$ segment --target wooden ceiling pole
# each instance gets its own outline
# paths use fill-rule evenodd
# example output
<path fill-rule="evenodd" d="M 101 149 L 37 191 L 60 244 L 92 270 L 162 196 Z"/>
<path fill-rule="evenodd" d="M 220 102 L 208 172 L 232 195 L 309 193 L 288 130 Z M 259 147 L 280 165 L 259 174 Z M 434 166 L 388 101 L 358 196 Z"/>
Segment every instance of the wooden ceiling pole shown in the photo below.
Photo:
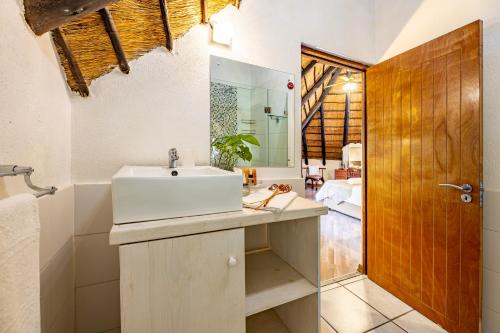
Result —
<path fill-rule="evenodd" d="M 349 126 L 350 118 L 350 93 L 348 92 L 346 93 L 345 104 L 345 111 L 344 122 L 343 141 L 343 146 L 346 146 L 348 143 Z"/>
<path fill-rule="evenodd" d="M 307 77 L 305 76 L 303 76 L 303 79 L 306 90 L 307 92 L 308 88 Z M 307 108 L 304 106 L 306 105 L 302 105 L 303 108 L 305 113 L 305 117 L 307 117 Z M 310 100 L 309 98 L 307 105 L 308 103 L 309 111 L 311 107 Z M 315 78 L 315 73 L 314 76 Z"/>
<path fill-rule="evenodd" d="M 325 88 L 322 94 L 318 100 L 310 111 L 306 118 L 302 123 L 302 131 L 304 131 L 307 127 L 316 113 L 318 111 L 324 100 L 329 93 L 332 87 L 332 86 L 337 80 L 341 72 L 341 68 L 335 70 L 335 72 L 329 82 L 327 88 Z"/>
<path fill-rule="evenodd" d="M 321 105 L 320 108 L 319 113 L 320 111 L 320 118 L 321 134 L 321 138 L 322 158 L 322 163 L 324 167 L 326 164 L 326 139 L 325 135 L 324 116 L 324 112 L 323 105 Z"/>
<path fill-rule="evenodd" d="M 79 67 L 79 66 L 73 54 L 71 49 L 67 43 L 62 33 L 59 28 L 55 28 L 57 29 L 52 30 L 52 35 L 54 42 L 62 51 L 69 65 L 70 70 L 74 80 L 77 84 L 79 94 L 83 97 L 89 96 L 89 89 Z"/>
<path fill-rule="evenodd" d="M 117 58 L 120 70 L 124 73 L 127 74 L 131 71 L 129 66 L 124 52 L 113 20 L 111 14 L 107 8 L 99 9 L 99 12 L 104 23 L 111 42 Z"/>
<path fill-rule="evenodd" d="M 307 166 L 309 164 L 308 155 L 308 149 L 306 135 L 305 131 L 303 131 L 302 134 L 303 151 L 304 155 L 304 162 Z"/>
<path fill-rule="evenodd" d="M 316 60 L 312 60 L 304 69 L 302 69 L 301 75 L 301 79 L 303 79 L 312 69 L 317 63 L 317 61 Z"/>
<path fill-rule="evenodd" d="M 168 8 L 166 3 L 165 0 L 159 0 L 162 19 L 164 29 L 166 38 L 166 48 L 170 51 L 174 50 L 173 49 L 173 38 L 170 26 L 168 15 Z"/>
<path fill-rule="evenodd" d="M 320 86 L 322 86 L 325 81 L 330 78 L 336 69 L 335 67 L 329 67 L 324 73 L 323 75 L 307 93 L 302 98 L 301 106 L 302 105 L 304 105 Z"/>
<path fill-rule="evenodd" d="M 208 0 L 201 0 L 201 12 L 202 20 L 201 18 L 202 23 L 207 23 L 208 21 Z"/>

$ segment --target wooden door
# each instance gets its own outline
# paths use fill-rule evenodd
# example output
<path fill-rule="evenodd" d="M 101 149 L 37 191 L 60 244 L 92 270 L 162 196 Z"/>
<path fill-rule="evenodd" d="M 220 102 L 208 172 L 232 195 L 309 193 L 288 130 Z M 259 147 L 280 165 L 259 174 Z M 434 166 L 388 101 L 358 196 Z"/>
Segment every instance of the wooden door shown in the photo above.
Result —
<path fill-rule="evenodd" d="M 367 264 L 369 278 L 451 332 L 479 332 L 481 312 L 481 254 L 482 210 L 480 206 L 480 187 L 482 179 L 482 23 L 478 21 L 370 68 L 367 72 Z M 461 200 L 462 191 L 438 184 L 472 184 L 472 202 L 466 203 Z"/>
<path fill-rule="evenodd" d="M 120 271 L 122 332 L 161 333 L 245 333 L 245 277 L 244 228 L 133 244 L 120 246 Z"/>

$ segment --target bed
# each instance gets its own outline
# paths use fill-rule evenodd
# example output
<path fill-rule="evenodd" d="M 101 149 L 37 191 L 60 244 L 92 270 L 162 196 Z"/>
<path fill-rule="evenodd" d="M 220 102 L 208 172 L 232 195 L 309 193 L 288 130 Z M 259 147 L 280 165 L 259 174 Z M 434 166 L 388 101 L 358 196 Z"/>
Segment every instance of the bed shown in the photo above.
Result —
<path fill-rule="evenodd" d="M 361 178 L 351 178 L 347 180 L 327 180 L 316 195 L 316 201 L 323 201 L 328 206 L 330 210 L 336 211 L 349 216 L 359 219 L 362 217 L 362 193 Z"/>

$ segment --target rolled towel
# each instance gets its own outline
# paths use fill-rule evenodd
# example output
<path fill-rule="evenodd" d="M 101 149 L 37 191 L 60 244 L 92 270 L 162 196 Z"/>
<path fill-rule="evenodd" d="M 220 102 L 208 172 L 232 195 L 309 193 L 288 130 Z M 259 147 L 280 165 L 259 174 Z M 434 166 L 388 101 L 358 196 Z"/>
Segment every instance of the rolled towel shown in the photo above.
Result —
<path fill-rule="evenodd" d="M 38 217 L 38 206 L 36 198 L 30 194 L 21 194 L 0 201 L 0 333 L 37 333 L 41 332 L 40 319 L 40 295 L 39 260 L 39 247 L 40 229 Z"/>
<path fill-rule="evenodd" d="M 266 207 L 262 207 L 263 210 L 281 211 L 287 208 L 290 204 L 298 195 L 296 192 L 291 191 L 287 193 L 277 195 L 273 197 Z M 274 192 L 267 189 L 261 189 L 256 192 L 249 195 L 243 198 L 243 207 L 255 209 L 260 205 L 262 201 L 268 199 Z"/>

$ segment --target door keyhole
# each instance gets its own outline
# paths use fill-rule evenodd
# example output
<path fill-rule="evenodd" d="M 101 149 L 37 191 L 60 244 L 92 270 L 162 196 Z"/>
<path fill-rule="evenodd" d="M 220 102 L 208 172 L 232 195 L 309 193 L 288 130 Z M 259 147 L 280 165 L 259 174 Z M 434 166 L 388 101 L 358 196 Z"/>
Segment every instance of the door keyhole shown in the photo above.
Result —
<path fill-rule="evenodd" d="M 469 194 L 462 194 L 461 196 L 461 200 L 465 203 L 469 203 L 472 202 L 472 196 Z"/>

